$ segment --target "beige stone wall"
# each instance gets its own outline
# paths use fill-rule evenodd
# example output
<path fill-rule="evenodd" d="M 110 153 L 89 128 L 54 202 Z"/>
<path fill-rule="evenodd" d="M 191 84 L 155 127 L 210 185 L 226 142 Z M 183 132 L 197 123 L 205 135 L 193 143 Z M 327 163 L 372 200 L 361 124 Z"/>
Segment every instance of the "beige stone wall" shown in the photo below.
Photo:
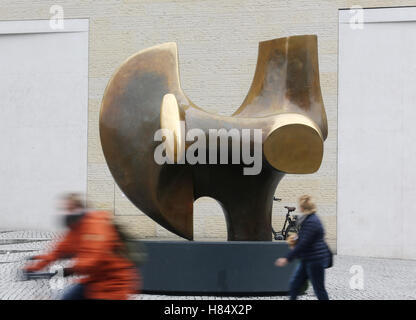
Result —
<path fill-rule="evenodd" d="M 113 72 L 128 56 L 144 48 L 165 42 L 174 41 L 178 42 L 182 87 L 192 101 L 212 112 L 229 115 L 241 104 L 250 85 L 256 64 L 258 41 L 298 34 L 318 34 L 321 86 L 329 123 L 329 134 L 325 146 L 324 160 L 320 169 L 316 174 L 300 176 L 285 176 L 275 193 L 284 201 L 275 205 L 273 211 L 273 225 L 277 228 L 282 222 L 284 205 L 296 205 L 296 199 L 303 193 L 310 193 L 317 202 L 320 214 L 326 226 L 329 243 L 335 248 L 336 230 L 337 85 L 337 49 L 338 9 L 358 5 L 370 7 L 416 5 L 416 1 L 364 1 L 330 0 L 326 1 L 248 0 L 175 1 L 169 0 L 75 1 L 14 0 L 0 0 L 0 20 L 50 19 L 49 7 L 54 4 L 63 5 L 65 18 L 89 18 L 90 24 L 89 53 L 89 116 L 88 161 L 88 197 L 97 207 L 114 210 L 118 219 L 126 223 L 140 237 L 176 238 L 130 204 L 115 185 L 106 165 L 101 148 L 98 131 L 98 120 L 100 104 L 104 89 Z M 219 207 L 213 199 L 199 199 L 195 205 L 195 239 L 225 239 L 225 221 Z"/>

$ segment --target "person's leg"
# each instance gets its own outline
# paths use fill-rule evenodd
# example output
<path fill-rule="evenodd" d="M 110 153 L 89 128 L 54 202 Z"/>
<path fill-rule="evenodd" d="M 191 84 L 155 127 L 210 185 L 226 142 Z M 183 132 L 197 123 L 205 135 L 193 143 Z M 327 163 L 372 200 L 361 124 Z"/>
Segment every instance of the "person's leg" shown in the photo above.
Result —
<path fill-rule="evenodd" d="M 320 300 L 329 300 L 329 298 L 327 292 L 325 288 L 324 277 L 325 279 L 325 265 L 326 261 L 323 261 L 319 260 L 317 261 L 313 261 L 305 263 L 308 276 L 312 284 L 315 294 L 319 301 Z"/>
<path fill-rule="evenodd" d="M 75 284 L 77 285 L 73 285 L 67 289 L 65 291 L 62 297 L 62 300 L 86 300 L 84 292 L 85 288 L 83 284 Z"/>
<path fill-rule="evenodd" d="M 290 300 L 296 300 L 300 290 L 304 284 L 307 280 L 307 274 L 305 266 L 305 264 L 301 261 L 297 267 L 291 278 L 290 283 L 290 289 L 289 293 L 290 297 Z"/>

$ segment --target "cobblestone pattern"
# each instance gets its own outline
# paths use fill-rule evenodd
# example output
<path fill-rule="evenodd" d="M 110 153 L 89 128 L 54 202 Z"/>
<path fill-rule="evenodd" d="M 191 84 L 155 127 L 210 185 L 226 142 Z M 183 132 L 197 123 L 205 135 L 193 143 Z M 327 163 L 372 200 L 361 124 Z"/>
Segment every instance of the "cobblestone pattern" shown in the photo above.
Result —
<path fill-rule="evenodd" d="M 335 256 L 334 267 L 326 271 L 326 285 L 330 298 L 342 300 L 347 299 L 357 300 L 378 299 L 416 299 L 416 260 L 399 260 L 344 256 Z M 0 300 L 12 299 L 22 300 L 41 299 L 57 299 L 62 295 L 63 289 L 71 283 L 71 279 L 38 280 L 34 281 L 19 281 L 19 273 L 29 256 L 39 253 L 52 245 L 54 241 L 41 241 L 43 242 L 23 243 L 15 245 L 0 246 Z M 193 296 L 142 295 L 134 295 L 130 298 L 137 300 L 169 299 L 180 300 L 193 300 L 198 299 L 209 300 L 252 299 L 283 300 L 288 298 L 283 296 L 239 297 Z M 363 289 L 351 289 L 350 283 L 356 275 L 353 271 L 357 266 L 363 270 Z M 29 231 L 8 233 L 15 238 L 7 239 L 21 239 L 28 235 L 33 235 Z M 305 295 L 301 296 L 300 299 L 307 300 L 315 299 L 311 286 Z M 55 265 L 65 266 L 67 262 L 59 261 Z M 3 232 L 3 238 L 7 237 Z M 42 238 L 42 234 L 37 235 Z"/>

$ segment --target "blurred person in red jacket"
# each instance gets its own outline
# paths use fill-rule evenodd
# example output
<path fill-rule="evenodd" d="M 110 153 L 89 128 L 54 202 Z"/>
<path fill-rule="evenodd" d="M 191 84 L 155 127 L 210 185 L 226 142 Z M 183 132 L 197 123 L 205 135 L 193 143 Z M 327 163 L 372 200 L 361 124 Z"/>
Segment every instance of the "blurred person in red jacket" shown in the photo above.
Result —
<path fill-rule="evenodd" d="M 82 276 L 77 283 L 66 290 L 63 296 L 63 300 L 101 299 L 121 300 L 128 299 L 129 295 L 138 293 L 140 286 L 140 277 L 133 263 L 122 254 L 125 249 L 109 212 L 88 210 L 79 194 L 67 194 L 62 197 L 63 220 L 68 230 L 63 239 L 57 243 L 52 251 L 44 255 L 40 255 L 33 258 L 37 261 L 24 268 L 26 272 L 34 272 L 42 269 L 56 260 L 70 258 L 73 262 L 72 267 L 64 269 L 64 276 L 75 275 Z"/>

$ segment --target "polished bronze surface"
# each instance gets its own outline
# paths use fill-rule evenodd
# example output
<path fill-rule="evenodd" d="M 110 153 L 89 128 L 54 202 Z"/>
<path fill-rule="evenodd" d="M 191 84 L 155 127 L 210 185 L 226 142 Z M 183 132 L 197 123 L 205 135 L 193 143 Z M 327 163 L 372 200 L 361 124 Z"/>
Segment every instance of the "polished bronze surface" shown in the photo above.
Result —
<path fill-rule="evenodd" d="M 180 87 L 176 43 L 167 43 L 144 50 L 127 59 L 114 74 L 105 91 L 100 112 L 100 134 L 103 151 L 112 175 L 122 191 L 137 207 L 154 220 L 169 230 L 187 239 L 193 239 L 193 202 L 200 197 L 208 196 L 217 200 L 223 208 L 226 220 L 229 240 L 271 240 L 271 218 L 272 200 L 276 187 L 285 173 L 304 174 L 319 170 L 323 155 L 323 142 L 327 136 L 327 122 L 320 89 L 317 47 L 317 37 L 312 35 L 274 39 L 260 43 L 256 72 L 248 94 L 240 108 L 232 116 L 222 116 L 206 112 L 191 102 Z M 231 152 L 228 164 L 191 164 L 178 152 L 189 148 L 193 141 L 185 141 L 185 134 L 193 129 L 201 129 L 206 136 L 207 154 L 209 154 L 209 129 L 229 129 L 262 129 L 262 169 L 258 175 L 243 175 L 244 164 L 231 164 Z M 170 144 L 166 142 L 168 151 L 173 155 L 174 164 L 157 164 L 154 159 L 154 150 L 161 143 L 154 140 L 154 134 L 160 127 L 174 132 L 174 140 Z M 181 130 L 181 120 L 185 125 L 185 129 Z M 248 144 L 254 145 L 255 141 L 251 139 Z M 228 140 L 230 151 L 232 145 Z"/>

